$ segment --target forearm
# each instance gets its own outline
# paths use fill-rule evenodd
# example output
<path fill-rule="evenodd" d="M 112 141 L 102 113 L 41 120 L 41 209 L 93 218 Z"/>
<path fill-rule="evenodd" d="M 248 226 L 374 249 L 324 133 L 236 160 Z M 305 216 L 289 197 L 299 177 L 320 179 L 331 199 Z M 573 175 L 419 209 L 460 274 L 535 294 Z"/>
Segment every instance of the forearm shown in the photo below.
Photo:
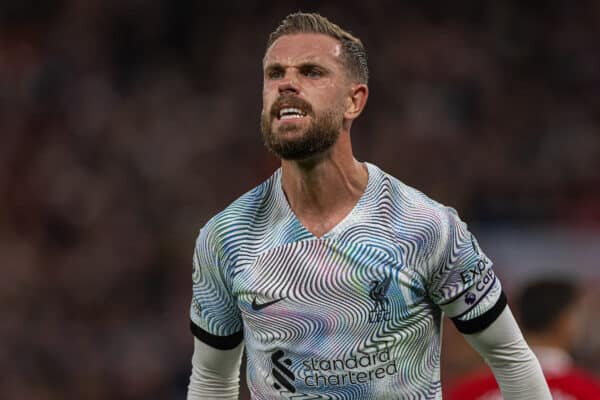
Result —
<path fill-rule="evenodd" d="M 537 400 L 552 399 L 550 392 L 537 359 L 525 341 L 509 308 L 507 307 L 489 327 L 482 331 L 474 334 L 465 335 L 466 340 L 480 353 L 492 370 L 505 400 L 517 399 L 522 400 Z"/>
<path fill-rule="evenodd" d="M 216 349 L 194 338 L 194 353 L 192 359 L 192 371 L 188 388 L 187 400 L 220 399 L 234 400 L 239 398 L 239 381 L 241 358 L 243 350 L 243 343 L 230 350 L 222 350 Z"/>

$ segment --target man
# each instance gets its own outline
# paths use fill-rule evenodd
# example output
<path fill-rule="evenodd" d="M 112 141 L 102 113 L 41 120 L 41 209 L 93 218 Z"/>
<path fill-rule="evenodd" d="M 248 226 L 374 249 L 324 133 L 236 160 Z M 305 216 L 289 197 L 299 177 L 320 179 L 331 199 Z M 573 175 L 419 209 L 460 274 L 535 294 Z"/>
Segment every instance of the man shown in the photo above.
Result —
<path fill-rule="evenodd" d="M 494 370 L 507 399 L 550 399 L 549 393 L 535 357 L 525 343 L 512 316 L 490 262 L 453 209 L 442 206 L 370 164 L 359 162 L 353 156 L 350 138 L 351 125 L 364 109 L 368 95 L 368 71 L 365 51 L 361 41 L 317 14 L 296 13 L 288 16 L 270 36 L 263 62 L 264 78 L 261 126 L 265 145 L 281 158 L 281 167 L 267 181 L 246 194 L 208 222 L 200 231 L 194 256 L 193 297 L 191 308 L 192 331 L 196 337 L 188 399 L 234 399 L 238 393 L 240 355 L 246 345 L 248 386 L 254 399 L 441 399 L 439 360 L 442 311 L 449 315 L 468 340 L 485 357 Z"/>
<path fill-rule="evenodd" d="M 581 322 L 577 315 L 581 304 L 577 286 L 574 282 L 559 278 L 545 278 L 533 281 L 525 286 L 517 302 L 518 312 L 525 335 L 538 358 L 554 399 L 559 400 L 593 400 L 600 399 L 600 382 L 586 372 L 576 367 L 569 353 L 581 330 Z M 468 377 L 449 391 L 449 400 L 493 400 L 502 398 L 494 377 L 487 372 Z"/>

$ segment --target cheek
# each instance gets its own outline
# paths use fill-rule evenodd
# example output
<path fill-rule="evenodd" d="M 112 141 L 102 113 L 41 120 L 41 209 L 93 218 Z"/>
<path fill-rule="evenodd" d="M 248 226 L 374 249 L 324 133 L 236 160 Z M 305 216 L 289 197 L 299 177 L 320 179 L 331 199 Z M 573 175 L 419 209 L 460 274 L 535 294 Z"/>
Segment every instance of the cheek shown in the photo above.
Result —
<path fill-rule="evenodd" d="M 266 80 L 264 81 L 263 82 L 263 95 L 277 93 L 278 91 L 279 83 L 275 80 Z"/>
<path fill-rule="evenodd" d="M 327 91 L 333 93 L 338 93 L 339 89 L 338 85 L 334 82 L 330 80 L 324 80 L 314 83 L 313 87 L 318 90 L 322 90 Z"/>
<path fill-rule="evenodd" d="M 325 78 L 314 80 L 307 78 L 304 79 L 303 83 L 303 87 L 308 91 L 317 91 L 320 93 L 324 93 L 331 94 L 338 93 L 340 90 L 339 82 L 337 82 L 337 79 L 333 79 L 329 77 L 325 77 Z"/>
<path fill-rule="evenodd" d="M 345 87 L 343 87 L 337 82 L 333 80 L 323 80 L 318 82 L 314 84 L 314 89 L 320 92 L 331 101 L 339 103 L 344 98 L 347 91 Z"/>
<path fill-rule="evenodd" d="M 274 101 L 273 95 L 268 91 L 267 90 L 263 90 L 262 98 L 263 112 L 266 112 L 266 110 L 269 110 Z"/>
<path fill-rule="evenodd" d="M 328 91 L 327 90 L 328 95 L 323 98 L 323 104 L 328 108 L 338 110 L 342 110 L 347 108 L 349 99 L 344 92 L 334 87 L 330 87 Z"/>
<path fill-rule="evenodd" d="M 272 82 L 265 82 L 263 85 L 262 96 L 263 94 L 263 99 L 272 99 L 278 95 L 278 86 L 276 83 Z"/>

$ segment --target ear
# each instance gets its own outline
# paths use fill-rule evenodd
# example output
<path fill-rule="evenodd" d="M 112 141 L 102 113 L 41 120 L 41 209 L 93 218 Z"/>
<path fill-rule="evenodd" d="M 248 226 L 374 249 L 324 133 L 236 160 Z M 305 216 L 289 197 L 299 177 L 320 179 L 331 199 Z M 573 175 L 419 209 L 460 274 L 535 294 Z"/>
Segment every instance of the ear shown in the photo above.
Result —
<path fill-rule="evenodd" d="M 366 104 L 368 96 L 368 87 L 364 84 L 354 84 L 350 90 L 350 94 L 348 98 L 349 99 L 344 116 L 345 119 L 354 120 L 360 115 L 364 108 Z"/>

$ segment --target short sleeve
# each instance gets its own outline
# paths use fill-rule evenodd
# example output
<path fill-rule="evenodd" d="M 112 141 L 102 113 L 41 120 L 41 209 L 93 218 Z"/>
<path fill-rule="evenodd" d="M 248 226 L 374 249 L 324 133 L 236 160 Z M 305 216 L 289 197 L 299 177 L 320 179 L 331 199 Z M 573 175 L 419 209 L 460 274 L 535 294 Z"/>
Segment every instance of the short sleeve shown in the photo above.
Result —
<path fill-rule="evenodd" d="M 506 300 L 499 280 L 492 269 L 492 262 L 483 252 L 474 236 L 470 233 L 465 223 L 461 221 L 454 209 L 446 207 L 441 226 L 436 260 L 429 277 L 429 294 L 432 299 L 454 323 L 460 332 L 469 334 L 479 332 L 491 324 L 500 314 L 506 305 Z"/>
<path fill-rule="evenodd" d="M 201 341 L 218 349 L 231 349 L 235 347 L 243 340 L 243 326 L 241 317 L 235 297 L 232 293 L 226 278 L 227 264 L 211 236 L 210 232 L 207 228 L 203 228 L 198 236 L 193 257 L 193 267 L 192 274 L 193 286 L 190 312 L 192 333 Z"/>

